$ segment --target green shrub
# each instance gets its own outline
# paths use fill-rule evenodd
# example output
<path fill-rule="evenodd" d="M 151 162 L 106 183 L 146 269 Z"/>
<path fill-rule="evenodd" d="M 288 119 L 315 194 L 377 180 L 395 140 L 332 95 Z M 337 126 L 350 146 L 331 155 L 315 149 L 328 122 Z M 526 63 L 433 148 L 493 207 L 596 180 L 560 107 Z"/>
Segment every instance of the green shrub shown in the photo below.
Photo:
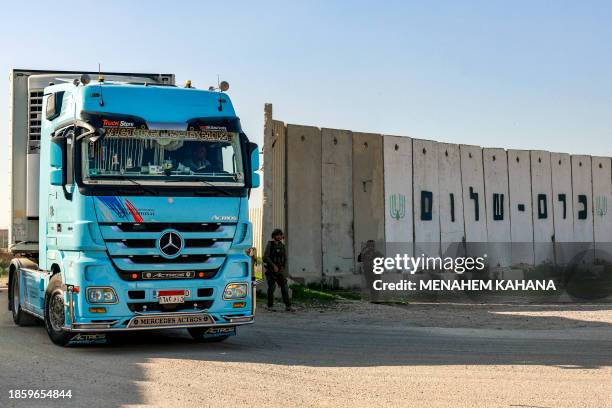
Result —
<path fill-rule="evenodd" d="M 329 302 L 333 302 L 338 298 L 334 294 L 327 292 L 310 288 L 309 287 L 297 284 L 291 284 L 290 287 L 292 291 L 292 299 L 298 301 L 303 301 L 307 302 L 310 301 Z"/>

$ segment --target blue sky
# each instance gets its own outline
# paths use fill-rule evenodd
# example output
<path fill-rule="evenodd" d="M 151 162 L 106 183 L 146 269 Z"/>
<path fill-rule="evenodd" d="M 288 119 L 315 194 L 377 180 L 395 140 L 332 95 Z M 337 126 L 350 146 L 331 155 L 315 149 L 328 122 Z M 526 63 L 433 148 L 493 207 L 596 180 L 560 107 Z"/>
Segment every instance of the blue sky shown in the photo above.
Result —
<path fill-rule="evenodd" d="M 181 83 L 187 78 L 201 88 L 216 83 L 217 74 L 231 83 L 230 93 L 249 137 L 261 142 L 264 102 L 273 102 L 275 117 L 288 122 L 410 136 L 448 142 L 612 156 L 612 1 L 439 1 L 407 2 L 339 1 L 277 2 L 139 1 L 69 2 L 28 1 L 3 3 L 0 25 L 0 157 L 7 158 L 8 71 L 12 68 L 95 70 L 99 62 L 106 71 L 174 72 Z M 0 226 L 8 225 L 7 161 L 0 160 Z"/>

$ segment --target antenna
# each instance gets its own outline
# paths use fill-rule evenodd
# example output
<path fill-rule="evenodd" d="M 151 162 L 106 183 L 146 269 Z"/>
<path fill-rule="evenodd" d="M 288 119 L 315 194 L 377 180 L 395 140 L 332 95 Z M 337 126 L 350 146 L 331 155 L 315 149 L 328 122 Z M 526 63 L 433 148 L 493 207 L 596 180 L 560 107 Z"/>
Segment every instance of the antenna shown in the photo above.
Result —
<path fill-rule="evenodd" d="M 217 75 L 218 83 L 217 90 L 219 90 L 219 98 L 218 103 L 219 101 L 218 110 L 218 111 L 222 111 L 223 109 L 222 103 L 222 99 L 220 91 L 220 77 L 218 73 Z"/>
<path fill-rule="evenodd" d="M 100 100 L 99 104 L 102 108 L 105 105 L 103 95 L 102 87 L 101 85 L 104 81 L 104 77 L 101 73 L 101 65 L 102 64 L 98 63 L 98 79 L 100 95 Z"/>

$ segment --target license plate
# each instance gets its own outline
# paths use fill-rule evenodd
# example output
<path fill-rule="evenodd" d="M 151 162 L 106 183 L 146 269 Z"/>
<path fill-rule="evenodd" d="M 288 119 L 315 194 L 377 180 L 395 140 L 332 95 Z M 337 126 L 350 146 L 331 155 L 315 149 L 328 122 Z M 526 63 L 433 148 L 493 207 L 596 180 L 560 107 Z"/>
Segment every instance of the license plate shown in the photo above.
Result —
<path fill-rule="evenodd" d="M 190 295 L 190 291 L 186 289 L 172 289 L 168 290 L 158 290 L 156 294 L 159 304 L 179 304 L 185 302 L 185 297 Z"/>
<path fill-rule="evenodd" d="M 165 315 L 140 316 L 134 317 L 129 323 L 127 328 L 150 327 L 185 326 L 193 326 L 209 324 L 214 324 L 214 321 L 210 315 L 206 314 L 185 314 Z"/>
<path fill-rule="evenodd" d="M 160 304 L 173 304 L 184 303 L 184 300 L 185 296 L 183 295 L 171 295 L 169 296 L 159 296 L 158 299 Z"/>

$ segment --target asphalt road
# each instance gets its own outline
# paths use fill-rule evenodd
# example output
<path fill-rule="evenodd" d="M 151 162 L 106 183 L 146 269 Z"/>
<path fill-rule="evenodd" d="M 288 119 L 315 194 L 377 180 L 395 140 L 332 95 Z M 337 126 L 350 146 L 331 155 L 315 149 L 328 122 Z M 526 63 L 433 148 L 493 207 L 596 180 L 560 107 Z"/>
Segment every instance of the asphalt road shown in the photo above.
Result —
<path fill-rule="evenodd" d="M 612 407 L 612 328 L 606 325 L 560 330 L 510 330 L 445 327 L 417 327 L 398 320 L 397 313 L 387 306 L 372 305 L 367 313 L 349 308 L 339 311 L 261 312 L 255 325 L 239 329 L 239 335 L 221 344 L 197 344 L 181 331 L 129 334 L 107 346 L 60 348 L 51 344 L 43 327 L 15 327 L 6 308 L 6 290 L 0 292 L 0 407 L 85 407 L 154 406 L 188 407 L 216 406 L 330 406 L 577 407 Z M 10 389 L 71 390 L 72 398 L 55 400 L 9 399 Z"/>

